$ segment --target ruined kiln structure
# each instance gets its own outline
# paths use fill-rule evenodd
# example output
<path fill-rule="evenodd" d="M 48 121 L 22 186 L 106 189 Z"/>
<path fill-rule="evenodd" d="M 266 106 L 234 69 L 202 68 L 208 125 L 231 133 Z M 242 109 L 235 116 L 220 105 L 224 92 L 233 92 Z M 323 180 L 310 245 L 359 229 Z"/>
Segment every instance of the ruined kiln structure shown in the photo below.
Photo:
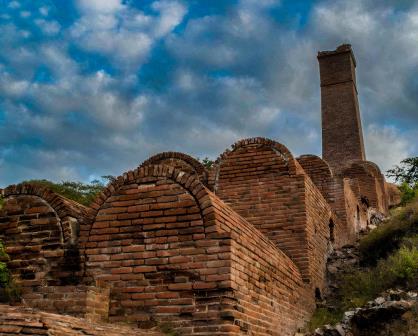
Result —
<path fill-rule="evenodd" d="M 334 51 L 320 52 L 318 58 L 320 66 L 323 131 L 323 158 L 305 154 L 296 159 L 284 145 L 265 138 L 252 138 L 239 141 L 221 155 L 209 171 L 199 162 L 186 154 L 169 152 L 153 156 L 136 169 L 126 172 L 106 188 L 88 208 L 34 185 L 11 186 L 3 190 L 5 204 L 0 213 L 0 235 L 11 258 L 9 266 L 21 285 L 24 303 L 47 311 L 86 317 L 95 321 L 130 322 L 144 329 L 167 322 L 182 335 L 290 335 L 307 320 L 315 308 L 315 299 L 320 297 L 325 285 L 325 268 L 328 254 L 334 249 L 354 241 L 358 232 L 366 227 L 376 213 L 387 214 L 389 207 L 398 201 L 397 189 L 386 183 L 378 167 L 365 159 L 355 76 L 356 63 L 350 45 L 342 45 Z"/>

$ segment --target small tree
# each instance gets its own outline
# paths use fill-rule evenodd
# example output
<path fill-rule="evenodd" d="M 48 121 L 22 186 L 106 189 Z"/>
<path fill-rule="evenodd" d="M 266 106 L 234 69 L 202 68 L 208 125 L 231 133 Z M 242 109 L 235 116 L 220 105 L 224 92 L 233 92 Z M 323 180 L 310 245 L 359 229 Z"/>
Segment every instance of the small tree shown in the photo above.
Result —
<path fill-rule="evenodd" d="M 400 165 L 396 165 L 393 169 L 389 169 L 386 173 L 386 176 L 389 177 L 394 178 L 396 182 L 400 183 L 400 188 L 402 195 L 401 203 L 404 204 L 410 201 L 418 196 L 418 157 L 410 157 L 412 158 L 407 158 L 401 161 Z"/>

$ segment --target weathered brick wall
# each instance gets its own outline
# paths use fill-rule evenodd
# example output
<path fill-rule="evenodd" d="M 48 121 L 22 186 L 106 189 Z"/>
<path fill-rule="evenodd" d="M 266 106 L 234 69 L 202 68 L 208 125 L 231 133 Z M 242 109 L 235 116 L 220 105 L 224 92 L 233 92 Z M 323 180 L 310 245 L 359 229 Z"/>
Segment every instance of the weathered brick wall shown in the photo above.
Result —
<path fill-rule="evenodd" d="M 271 140 L 260 138 L 254 138 L 241 141 L 234 145 L 232 151 L 225 152 L 218 161 L 214 189 L 217 195 L 264 234 L 292 259 L 299 268 L 305 281 L 310 281 L 312 285 L 322 288 L 324 283 L 323 278 L 320 272 L 325 266 L 329 234 L 329 226 L 332 211 L 318 189 L 284 146 Z M 342 231 L 341 224 L 335 217 L 334 223 L 338 225 L 334 233 L 339 235 Z M 313 252 L 314 244 L 318 251 Z"/>
<path fill-rule="evenodd" d="M 334 241 L 336 235 L 338 240 L 340 239 L 340 234 L 343 233 L 340 226 L 340 222 L 336 220 L 336 216 L 332 219 L 332 210 L 316 187 L 310 179 L 306 178 L 305 183 L 306 205 L 306 226 L 307 244 L 309 255 L 309 272 L 313 288 L 317 288 L 322 292 L 325 286 L 325 275 L 327 258 L 331 250 L 332 240 L 331 242 L 330 222 L 333 220 L 334 226 Z"/>
<path fill-rule="evenodd" d="M 342 176 L 358 182 L 358 188 L 354 188 L 354 192 L 360 201 L 363 196 L 367 198 L 369 205 L 384 214 L 388 213 L 388 198 L 386 194 L 385 183 L 383 175 L 374 167 L 372 163 L 365 161 L 351 163 L 347 168 L 342 171 Z"/>
<path fill-rule="evenodd" d="M 216 195 L 229 205 L 239 214 L 246 219 L 270 239 L 297 264 L 305 280 L 309 279 L 308 245 L 306 239 L 305 175 L 296 173 L 296 163 L 288 150 L 283 146 L 270 140 L 261 138 L 254 138 L 241 141 L 235 144 L 232 151 L 225 152 L 219 159 L 217 177 L 214 187 Z"/>
<path fill-rule="evenodd" d="M 300 164 L 304 171 L 310 178 L 315 185 L 319 190 L 328 203 L 333 203 L 334 199 L 331 188 L 333 183 L 333 175 L 331 170 L 328 164 L 322 159 L 315 155 L 303 155 L 297 158 L 297 162 Z"/>
<path fill-rule="evenodd" d="M 338 47 L 335 51 L 326 51 L 318 53 L 318 58 L 320 70 L 321 90 L 322 132 L 323 159 L 333 168 L 337 171 L 342 168 L 345 162 L 352 160 L 365 160 L 365 155 L 363 138 L 357 93 L 355 70 L 356 65 L 354 56 L 350 45 L 343 45 Z"/>
<path fill-rule="evenodd" d="M 392 183 L 386 182 L 385 185 L 385 187 L 387 198 L 388 207 L 390 207 L 398 205 L 401 201 L 401 193 L 398 186 Z"/>
<path fill-rule="evenodd" d="M 86 234 L 87 273 L 90 278 L 110 286 L 109 321 L 134 321 L 143 327 L 169 322 L 184 335 L 195 333 L 223 335 L 237 335 L 246 332 L 255 335 L 289 335 L 295 331 L 295 326 L 311 311 L 313 304 L 313 293 L 305 288 L 298 270 L 291 260 L 250 224 L 232 210 L 201 184 L 197 178 L 167 166 L 147 166 L 126 174 L 106 190 L 98 199 L 94 206 L 98 212 L 91 229 Z M 242 281 L 247 281 L 248 288 L 242 288 Z"/>
<path fill-rule="evenodd" d="M 59 314 L 46 313 L 32 308 L 17 306 L 4 305 L 0 304 L 0 335 L 5 336 L 17 335 L 36 336 L 44 335 L 69 336 L 81 335 L 100 336 L 118 336 L 122 335 L 127 336 L 162 336 L 167 335 L 157 331 L 146 331 L 138 329 L 132 326 L 120 325 L 113 325 L 101 323 L 93 323 L 87 320 L 70 316 L 66 316 Z"/>
<path fill-rule="evenodd" d="M 191 175 L 195 174 L 198 175 L 202 183 L 206 185 L 208 181 L 208 172 L 204 166 L 199 161 L 192 157 L 186 154 L 178 152 L 165 152 L 154 155 L 142 163 L 139 167 L 144 167 L 148 165 L 168 165 L 180 170 Z"/>
<path fill-rule="evenodd" d="M 233 294 L 228 301 L 234 307 L 234 311 L 224 309 L 224 313 L 234 317 L 236 330 L 239 334 L 260 335 L 275 335 L 280 336 L 293 335 L 297 327 L 302 325 L 314 308 L 314 293 L 310 286 L 303 283 L 300 273 L 296 265 L 264 235 L 252 225 L 247 222 L 212 193 L 209 193 L 213 206 L 216 210 L 217 223 L 221 229 L 229 233 L 232 240 L 231 270 Z"/>
<path fill-rule="evenodd" d="M 5 199 L 3 207 L 0 211 L 0 238 L 5 244 L 7 252 L 11 259 L 8 266 L 21 289 L 23 300 L 35 307 L 43 308 L 50 311 L 65 312 L 83 315 L 84 306 L 74 291 L 74 285 L 80 283 L 83 270 L 82 266 L 83 262 L 78 250 L 77 241 L 79 221 L 87 221 L 89 210 L 50 191 L 35 185 L 24 184 L 16 186 L 10 186 L 3 191 Z"/>
<path fill-rule="evenodd" d="M 352 217 L 354 213 L 352 209 L 355 209 L 359 202 L 350 189 L 349 183 L 345 185 L 342 178 L 338 176 L 334 176 L 327 163 L 320 158 L 314 155 L 301 155 L 297 160 L 319 190 L 326 201 L 333 211 L 332 220 L 334 235 L 333 247 L 340 247 L 348 243 L 352 243 L 355 238 L 357 230 L 357 221 Z M 362 209 L 364 217 L 366 212 Z M 366 219 L 363 224 L 366 225 Z"/>
<path fill-rule="evenodd" d="M 204 187 L 195 176 L 191 176 L 167 166 L 148 166 L 126 174 L 105 191 L 95 206 L 98 210 L 96 218 L 89 232 L 86 247 L 88 277 L 110 285 L 109 321 L 134 321 L 145 327 L 164 322 L 170 322 L 177 328 L 182 327 L 182 333 L 188 334 L 199 331 L 211 330 L 226 331 L 231 322 L 222 318 L 219 309 L 220 301 L 230 289 L 230 242 L 227 237 L 217 236 L 214 218 L 205 219 L 205 209 L 209 205 Z"/>

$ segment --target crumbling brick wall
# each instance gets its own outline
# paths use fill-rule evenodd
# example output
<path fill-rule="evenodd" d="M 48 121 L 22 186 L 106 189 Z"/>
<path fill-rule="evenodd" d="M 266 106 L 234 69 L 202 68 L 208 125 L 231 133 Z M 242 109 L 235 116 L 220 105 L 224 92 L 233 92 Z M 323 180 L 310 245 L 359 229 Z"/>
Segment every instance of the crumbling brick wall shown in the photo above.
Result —
<path fill-rule="evenodd" d="M 208 181 L 208 172 L 204 166 L 199 161 L 192 157 L 186 154 L 178 152 L 163 152 L 155 155 L 151 157 L 142 163 L 139 167 L 144 167 L 150 165 L 168 165 L 185 172 L 191 175 L 196 174 L 199 178 L 202 183 L 206 185 Z"/>
<path fill-rule="evenodd" d="M 32 305 L 49 311 L 66 312 L 82 316 L 85 308 L 85 303 L 74 290 L 74 285 L 81 283 L 83 271 L 83 262 L 77 246 L 79 222 L 88 222 L 90 211 L 84 207 L 37 185 L 22 184 L 15 186 L 11 186 L 3 190 L 5 201 L 0 213 L 0 238 L 4 243 L 10 258 L 8 266 L 21 290 L 23 299 Z"/>
<path fill-rule="evenodd" d="M 109 321 L 134 321 L 145 327 L 168 322 L 183 334 L 202 333 L 237 335 L 246 332 L 256 335 L 290 335 L 302 318 L 307 316 L 313 306 L 313 294 L 306 290 L 298 270 L 291 260 L 250 224 L 228 207 L 205 187 L 196 177 L 167 166 L 146 166 L 126 174 L 104 191 L 93 206 L 97 211 L 96 219 L 86 234 L 87 277 L 110 285 Z M 243 280 L 249 288 L 242 288 Z"/>
<path fill-rule="evenodd" d="M 329 224 L 331 217 L 331 209 L 319 191 L 285 146 L 271 140 L 262 138 L 253 138 L 240 141 L 233 145 L 232 151 L 226 151 L 217 162 L 217 170 L 214 188 L 216 194 L 242 216 L 262 232 L 293 260 L 300 270 L 304 280 L 310 282 L 314 286 L 322 288 L 324 283 L 320 270 L 325 269 L 326 257 L 326 253 L 329 236 Z M 313 245 L 319 248 L 318 254 L 314 255 Z M 317 272 L 318 261 L 321 265 Z M 318 228 L 315 232 L 314 226 Z"/>
<path fill-rule="evenodd" d="M 353 212 L 351 208 L 356 207 L 359 203 L 357 199 L 349 189 L 351 188 L 349 184 L 345 184 L 342 178 L 334 175 L 327 163 L 320 158 L 314 155 L 303 155 L 296 159 L 321 193 L 334 212 L 329 224 L 333 227 L 333 247 L 340 247 L 355 240 L 357 222 L 351 216 Z M 364 217 L 366 213 L 362 207 Z M 350 215 L 346 216 L 348 212 Z"/>
<path fill-rule="evenodd" d="M 342 171 L 342 176 L 358 182 L 357 183 L 358 187 L 353 190 L 359 200 L 363 199 L 367 199 L 369 206 L 374 208 L 384 214 L 388 213 L 387 197 L 384 182 L 384 178 L 380 172 L 376 169 L 372 163 L 365 161 L 357 161 L 352 163 Z"/>

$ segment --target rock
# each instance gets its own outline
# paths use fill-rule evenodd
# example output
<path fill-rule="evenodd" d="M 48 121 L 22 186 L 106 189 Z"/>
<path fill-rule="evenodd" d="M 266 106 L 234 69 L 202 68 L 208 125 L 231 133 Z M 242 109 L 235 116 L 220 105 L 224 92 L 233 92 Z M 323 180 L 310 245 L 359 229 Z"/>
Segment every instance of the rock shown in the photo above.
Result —
<path fill-rule="evenodd" d="M 381 297 L 379 297 L 375 299 L 374 302 L 379 305 L 385 302 L 386 301 L 385 298 Z"/>

